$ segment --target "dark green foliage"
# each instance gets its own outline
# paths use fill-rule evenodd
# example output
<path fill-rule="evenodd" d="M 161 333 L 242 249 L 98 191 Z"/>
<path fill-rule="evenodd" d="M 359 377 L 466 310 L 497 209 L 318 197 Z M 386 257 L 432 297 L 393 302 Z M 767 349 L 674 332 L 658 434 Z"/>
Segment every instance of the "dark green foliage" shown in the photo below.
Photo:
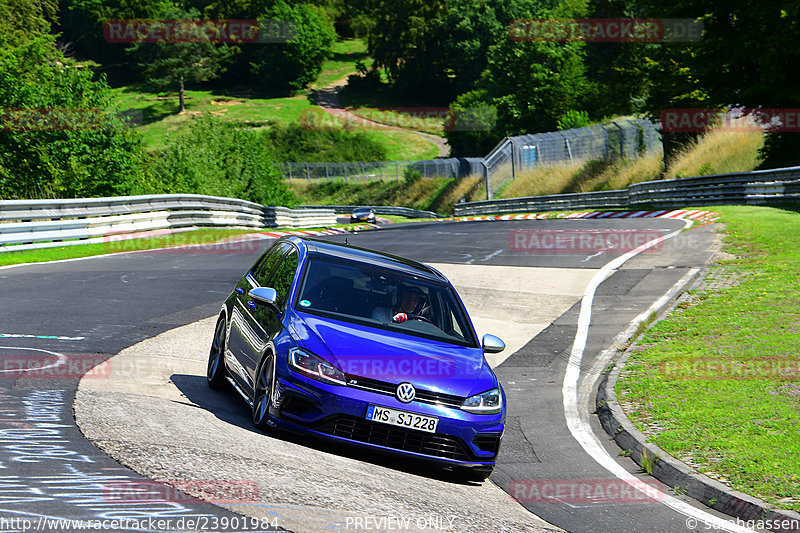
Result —
<path fill-rule="evenodd" d="M 765 169 L 787 167 L 800 165 L 800 137 L 796 131 L 789 132 L 777 132 L 767 134 L 764 145 L 759 154 L 762 160 L 759 168 Z"/>
<path fill-rule="evenodd" d="M 290 92 L 300 90 L 315 80 L 321 71 L 322 64 L 329 56 L 336 37 L 332 24 L 320 10 L 311 5 L 298 3 L 290 5 L 281 0 L 260 14 L 259 18 L 290 23 L 292 36 L 286 43 L 250 44 L 242 47 L 242 60 L 249 63 L 252 78 L 260 89 L 269 91 Z"/>
<path fill-rule="evenodd" d="M 235 124 L 208 116 L 194 119 L 177 134 L 169 138 L 167 148 L 154 163 L 153 170 L 155 181 L 136 192 L 191 193 L 230 197 L 248 200 L 266 205 L 284 206 L 293 204 L 293 197 L 286 187 L 274 162 L 269 141 L 263 134 L 242 128 Z"/>
<path fill-rule="evenodd" d="M 57 0 L 0 0 L 0 47 L 16 46 L 28 43 L 32 40 L 45 35 L 50 29 L 51 23 L 56 17 L 58 4 Z"/>
<path fill-rule="evenodd" d="M 499 127 L 505 135 L 512 135 L 556 130 L 558 119 L 568 111 L 581 108 L 587 89 L 584 66 L 582 62 L 584 45 L 580 43 L 518 42 L 507 40 L 492 48 L 488 67 L 479 85 L 486 89 L 491 103 L 497 106 Z"/>
<path fill-rule="evenodd" d="M 104 22 L 112 20 L 152 19 L 162 18 L 165 11 L 172 8 L 172 3 L 168 0 L 60 0 L 60 24 L 58 29 L 62 34 L 61 41 L 72 44 L 72 48 L 83 57 L 90 58 L 105 64 L 127 63 L 129 59 L 125 53 L 126 43 L 113 43 L 106 41 L 103 30 Z"/>
<path fill-rule="evenodd" d="M 645 69 L 649 58 L 663 45 L 655 43 L 621 42 L 623 43 L 605 42 L 601 43 L 587 43 L 585 63 L 588 77 L 590 81 L 592 98 L 587 100 L 586 109 L 592 117 L 597 118 L 643 112 L 645 98 L 651 85 Z M 587 18 L 640 18 L 660 15 L 648 13 L 646 5 L 639 5 L 638 0 L 592 0 L 588 6 Z"/>
<path fill-rule="evenodd" d="M 287 126 L 274 125 L 263 133 L 265 139 L 271 146 L 276 160 L 283 162 L 301 161 L 306 162 L 326 162 L 331 161 L 344 162 L 367 161 L 380 161 L 386 159 L 386 147 L 363 132 L 354 132 L 338 129 L 306 129 L 297 124 L 292 124 Z"/>
<path fill-rule="evenodd" d="M 467 127 L 447 129 L 445 135 L 451 148 L 451 156 L 458 157 L 480 157 L 486 155 L 504 135 L 497 130 L 496 117 L 496 109 L 489 105 L 489 98 L 486 90 L 475 90 L 460 95 L 449 107 L 456 118 L 464 118 L 468 122 Z"/>
<path fill-rule="evenodd" d="M 104 80 L 93 80 L 91 71 L 64 60 L 56 50 L 50 37 L 39 37 L 29 43 L 16 47 L 0 48 L 0 100 L 3 104 L 3 124 L 0 128 L 0 197 L 7 198 L 73 197 L 112 195 L 126 193 L 131 182 L 144 180 L 140 136 L 129 129 L 117 115 Z"/>
<path fill-rule="evenodd" d="M 404 181 L 406 185 L 411 185 L 420 180 L 422 176 L 419 170 L 416 170 L 411 167 L 407 167 L 404 171 L 403 175 L 404 177 Z"/>
<path fill-rule="evenodd" d="M 645 60 L 645 74 L 650 82 L 646 109 L 656 118 L 666 108 L 743 106 L 749 108 L 800 108 L 800 94 L 797 90 L 800 79 L 800 4 L 792 0 L 736 0 L 724 3 L 706 2 L 699 0 L 637 0 L 637 5 L 658 16 L 697 18 L 703 22 L 705 30 L 703 39 L 698 42 L 658 46 Z M 791 134 L 770 136 L 762 153 L 771 164 L 800 163 L 800 155 Z"/>
<path fill-rule="evenodd" d="M 452 100 L 456 95 L 473 89 L 475 83 L 488 64 L 490 46 L 508 40 L 508 26 L 513 20 L 540 16 L 557 4 L 552 0 L 501 0 L 489 3 L 481 0 L 441 0 L 437 2 L 422 0 L 384 0 L 372 4 L 370 12 L 376 23 L 369 35 L 369 48 L 377 67 L 386 68 L 391 81 L 410 93 L 420 94 L 429 99 L 437 100 L 442 99 Z"/>

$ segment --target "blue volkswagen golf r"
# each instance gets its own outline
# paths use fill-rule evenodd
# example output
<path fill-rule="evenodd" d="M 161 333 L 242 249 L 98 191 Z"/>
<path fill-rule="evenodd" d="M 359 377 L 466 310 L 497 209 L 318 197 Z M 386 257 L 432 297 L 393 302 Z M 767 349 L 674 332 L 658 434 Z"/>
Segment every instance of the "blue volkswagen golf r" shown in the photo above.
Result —
<path fill-rule="evenodd" d="M 253 265 L 223 304 L 215 332 L 208 364 L 207 379 L 212 389 L 231 385 L 252 407 L 253 424 L 262 429 L 274 427 L 446 464 L 470 480 L 484 480 L 493 470 L 504 429 L 506 395 L 483 355 L 504 350 L 502 340 L 486 334 L 480 343 L 463 304 L 449 281 L 436 269 L 407 259 L 342 244 L 292 236 L 278 239 Z"/>

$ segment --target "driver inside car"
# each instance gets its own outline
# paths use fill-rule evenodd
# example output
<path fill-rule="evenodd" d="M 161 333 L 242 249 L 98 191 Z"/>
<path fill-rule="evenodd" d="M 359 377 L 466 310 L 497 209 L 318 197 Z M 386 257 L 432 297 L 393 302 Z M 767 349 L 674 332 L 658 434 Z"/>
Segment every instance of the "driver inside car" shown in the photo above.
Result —
<path fill-rule="evenodd" d="M 372 313 L 372 319 L 384 322 L 392 322 L 397 323 L 404 322 L 415 316 L 422 316 L 425 318 L 423 314 L 427 309 L 422 309 L 425 298 L 425 293 L 418 287 L 406 284 L 400 284 L 398 287 L 398 296 L 396 304 L 392 309 L 384 307 L 376 307 Z"/>

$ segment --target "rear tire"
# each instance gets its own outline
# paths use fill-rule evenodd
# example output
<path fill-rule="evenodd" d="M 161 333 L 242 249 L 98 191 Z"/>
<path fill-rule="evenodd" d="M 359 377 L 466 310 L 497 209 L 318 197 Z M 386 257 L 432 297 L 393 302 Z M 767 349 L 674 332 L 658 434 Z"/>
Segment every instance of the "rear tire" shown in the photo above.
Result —
<path fill-rule="evenodd" d="M 255 391 L 252 409 L 252 420 L 255 427 L 262 430 L 268 430 L 270 427 L 268 421 L 271 407 L 274 382 L 274 356 L 270 354 L 265 357 L 260 367 L 254 387 Z"/>
<path fill-rule="evenodd" d="M 210 388 L 218 390 L 226 389 L 228 383 L 225 376 L 225 364 L 224 360 L 225 346 L 226 324 L 225 318 L 220 318 L 216 327 L 209 356 L 207 371 L 207 381 Z"/>

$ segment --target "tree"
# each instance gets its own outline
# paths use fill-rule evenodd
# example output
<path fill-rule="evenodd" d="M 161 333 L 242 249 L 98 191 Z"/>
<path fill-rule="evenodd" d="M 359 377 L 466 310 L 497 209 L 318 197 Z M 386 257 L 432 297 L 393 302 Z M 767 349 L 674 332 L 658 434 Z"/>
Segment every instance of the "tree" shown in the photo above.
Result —
<path fill-rule="evenodd" d="M 382 0 L 375 3 L 372 9 L 375 25 L 369 36 L 369 50 L 374 59 L 374 68 L 385 68 L 391 82 L 407 94 L 421 95 L 425 99 L 450 101 L 458 94 L 474 89 L 476 82 L 487 65 L 490 47 L 509 39 L 509 25 L 514 20 L 542 16 L 558 3 L 550 0 L 498 0 L 491 2 L 480 0 L 440 0 L 436 2 L 421 0 Z"/>
<path fill-rule="evenodd" d="M 178 84 L 179 88 L 179 112 L 185 112 L 185 94 L 184 81 L 201 82 L 217 78 L 225 71 L 226 63 L 233 55 L 233 50 L 225 44 L 217 44 L 211 41 L 201 32 L 193 32 L 192 39 L 184 42 L 173 42 L 166 40 L 154 43 L 138 42 L 128 49 L 129 54 L 137 58 L 139 68 L 148 81 L 159 87 L 164 88 Z M 195 22 L 199 20 L 199 14 L 195 9 L 185 13 L 179 9 L 170 7 L 163 12 L 162 19 Z"/>
<path fill-rule="evenodd" d="M 242 48 L 242 59 L 249 63 L 252 77 L 259 86 L 268 90 L 283 92 L 293 92 L 301 89 L 317 79 L 323 63 L 330 55 L 336 36 L 332 23 L 326 18 L 323 12 L 308 4 L 288 4 L 282 0 L 279 1 L 259 15 L 259 20 L 280 21 L 288 31 L 285 42 L 250 44 Z"/>

